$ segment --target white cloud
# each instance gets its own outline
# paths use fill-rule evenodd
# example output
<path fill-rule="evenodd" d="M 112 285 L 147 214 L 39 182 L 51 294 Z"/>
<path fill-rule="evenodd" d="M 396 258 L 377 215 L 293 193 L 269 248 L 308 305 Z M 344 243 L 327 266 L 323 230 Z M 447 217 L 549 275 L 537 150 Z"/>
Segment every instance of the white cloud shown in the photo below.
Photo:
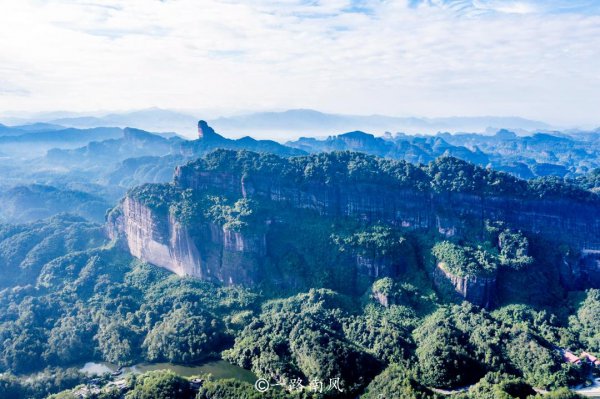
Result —
<path fill-rule="evenodd" d="M 274 109 L 308 107 L 343 113 L 383 113 L 401 115 L 519 115 L 570 124 L 600 123 L 596 104 L 600 103 L 600 78 L 596 71 L 600 62 L 600 47 L 595 43 L 600 35 L 600 15 L 584 1 L 554 2 L 552 9 L 543 1 L 455 0 L 404 1 L 382 0 L 275 1 L 265 0 L 244 1 L 192 0 L 70 1 L 64 0 L 0 1 L 0 82 L 19 91 L 0 90 L 0 110 L 65 110 L 127 109 L 157 106 L 168 108 Z"/>

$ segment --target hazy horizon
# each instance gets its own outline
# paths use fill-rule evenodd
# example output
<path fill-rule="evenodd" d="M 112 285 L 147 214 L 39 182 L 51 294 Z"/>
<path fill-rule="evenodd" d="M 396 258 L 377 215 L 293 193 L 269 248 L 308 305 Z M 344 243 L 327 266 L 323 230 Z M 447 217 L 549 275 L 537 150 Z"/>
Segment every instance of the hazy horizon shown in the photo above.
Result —
<path fill-rule="evenodd" d="M 196 121 L 202 119 L 207 120 L 219 133 L 232 138 L 239 138 L 247 135 L 260 139 L 271 139 L 282 142 L 303 137 L 326 137 L 351 131 L 360 130 L 379 136 L 398 133 L 431 135 L 441 132 L 457 133 L 461 132 L 488 133 L 504 128 L 523 134 L 541 131 L 578 129 L 593 130 L 596 126 L 558 126 L 516 116 L 453 116 L 434 118 L 418 116 L 400 116 L 373 114 L 368 115 L 332 113 L 326 113 L 312 109 L 293 109 L 255 112 L 245 111 L 227 113 L 214 110 L 172 110 L 153 107 L 149 108 L 121 112 L 117 111 L 75 112 L 62 111 L 39 113 L 12 113 L 0 114 L 0 123 L 9 126 L 15 126 L 39 123 L 49 123 L 66 127 L 85 128 L 114 126 L 119 127 L 133 127 L 155 132 L 175 132 L 187 138 L 196 138 Z"/>
<path fill-rule="evenodd" d="M 600 103 L 600 77 L 595 70 L 600 60 L 600 48 L 594 43 L 600 35 L 600 7 L 593 1 L 416 0 L 389 2 L 370 0 L 340 0 L 324 2 L 288 1 L 281 7 L 269 1 L 257 0 L 240 4 L 215 0 L 193 1 L 85 1 L 42 0 L 6 3 L 0 18 L 0 113 L 64 111 L 90 113 L 94 110 L 134 110 L 155 107 L 178 110 L 213 110 L 213 115 L 302 108 L 337 114 L 435 117 L 505 115 L 544 121 L 556 127 L 600 126 L 596 103 Z"/>

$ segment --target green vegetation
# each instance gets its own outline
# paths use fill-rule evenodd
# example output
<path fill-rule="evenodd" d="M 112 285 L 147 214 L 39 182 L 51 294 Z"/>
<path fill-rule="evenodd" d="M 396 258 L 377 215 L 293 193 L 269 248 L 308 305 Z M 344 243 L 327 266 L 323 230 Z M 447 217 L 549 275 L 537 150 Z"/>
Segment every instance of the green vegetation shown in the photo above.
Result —
<path fill-rule="evenodd" d="M 407 246 L 406 239 L 399 235 L 398 232 L 389 227 L 381 225 L 369 226 L 354 233 L 346 236 L 332 236 L 333 242 L 339 246 L 341 251 L 355 250 L 359 255 L 375 259 L 394 256 L 400 252 L 402 246 Z"/>
<path fill-rule="evenodd" d="M 442 395 L 437 395 L 431 390 L 419 383 L 414 372 L 408 368 L 400 364 L 394 364 L 387 368 L 380 374 L 376 376 L 366 389 L 365 394 L 360 398 L 367 399 L 378 399 L 382 397 L 386 398 L 419 399 L 437 399 L 442 397 Z"/>
<path fill-rule="evenodd" d="M 10 399 L 44 398 L 53 393 L 71 388 L 80 384 L 85 380 L 85 376 L 80 373 L 74 368 L 69 368 L 65 369 L 56 367 L 57 368 L 48 368 L 25 379 L 17 377 L 10 373 L 2 373 L 0 376 L 0 397 Z"/>
<path fill-rule="evenodd" d="M 576 184 L 582 188 L 590 190 L 594 192 L 598 192 L 600 188 L 600 168 L 596 168 L 587 174 L 579 177 L 575 179 Z"/>
<path fill-rule="evenodd" d="M 35 285 L 16 286 L 0 291 L 0 369 L 20 373 L 35 371 L 47 365 L 66 366 L 94 359 L 99 359 L 120 364 L 128 364 L 143 360 L 153 361 L 164 360 L 180 363 L 196 362 L 209 357 L 214 357 L 231 342 L 238 327 L 235 321 L 239 314 L 254 309 L 258 296 L 250 291 L 235 287 L 218 287 L 213 284 L 171 275 L 167 272 L 131 259 L 116 248 L 94 248 L 62 255 L 53 246 L 43 253 L 44 265 L 31 267 L 28 276 Z M 82 230 L 79 221 L 64 230 L 78 228 L 78 242 L 94 245 L 94 229 Z M 54 229 L 57 222 L 53 219 L 48 222 Z M 31 226 L 31 232 L 41 227 L 36 224 Z M 33 273 L 38 270 L 37 278 Z"/>
<path fill-rule="evenodd" d="M 23 262 L 18 259 L 39 259 L 28 268 L 38 274 L 27 274 L 27 285 L 15 285 L 0 291 L 0 368 L 17 374 L 34 372 L 48 366 L 64 367 L 95 359 L 126 365 L 141 361 L 163 361 L 191 364 L 220 356 L 274 382 L 324 380 L 338 377 L 345 393 L 363 394 L 368 398 L 383 393 L 400 392 L 411 398 L 436 397 L 430 388 L 452 388 L 477 383 L 473 396 L 489 393 L 515 395 L 530 386 L 553 389 L 575 383 L 583 377 L 583 369 L 565 365 L 555 347 L 582 348 L 597 354 L 597 324 L 598 290 L 590 290 L 580 304 L 576 304 L 569 324 L 549 310 L 539 310 L 527 305 L 506 305 L 489 312 L 470 305 L 446 306 L 432 289 L 424 271 L 431 254 L 456 267 L 468 267 L 474 261 L 479 274 L 483 259 L 500 271 L 525 275 L 533 271 L 546 250 L 535 241 L 501 226 L 488 228 L 486 239 L 476 247 L 461 242 L 435 241 L 435 236 L 405 231 L 379 224 L 369 225 L 307 217 L 306 222 L 291 231 L 277 231 L 271 256 L 282 250 L 281 262 L 292 262 L 296 255 L 299 263 L 290 266 L 286 274 L 318 276 L 319 268 L 326 268 L 342 275 L 306 283 L 343 288 L 344 265 L 357 256 L 384 264 L 390 259 L 402 261 L 395 277 L 381 277 L 365 288 L 363 296 L 348 290 L 347 296 L 328 289 L 314 289 L 282 299 L 272 299 L 279 294 L 269 288 L 260 295 L 249 289 L 225 287 L 175 275 L 135 260 L 98 238 L 96 228 L 78 219 L 60 218 L 26 226 L 4 227 L 3 236 L 30 253 L 35 244 L 15 237 L 34 237 L 37 231 L 55 229 L 76 236 L 64 241 L 65 247 L 40 246 L 39 255 L 13 256 L 12 270 Z M 39 389 L 5 373 L 3 389 L 29 398 L 72 387 L 84 381 L 80 375 Z M 141 378 L 127 394 L 140 399 L 152 390 L 164 391 L 167 398 L 183 381 L 174 375 L 154 375 Z M 199 392 L 200 397 L 218 398 L 230 395 L 254 395 L 254 388 L 242 382 L 211 381 Z M 297 218 L 297 213 L 282 213 L 283 217 Z M 309 393 L 304 391 L 287 395 L 291 398 Z M 311 231 L 311 237 L 303 234 L 302 227 Z"/>
<path fill-rule="evenodd" d="M 483 377 L 478 383 L 474 385 L 464 394 L 455 395 L 457 399 L 499 399 L 526 398 L 537 395 L 535 390 L 521 378 L 497 372 L 490 372 Z"/>
<path fill-rule="evenodd" d="M 415 331 L 417 346 L 416 354 L 421 372 L 421 380 L 425 385 L 437 387 L 459 387 L 476 382 L 488 372 L 506 372 L 522 377 L 529 384 L 536 387 L 555 388 L 573 383 L 578 377 L 577 370 L 572 369 L 563 362 L 559 353 L 553 348 L 553 344 L 545 340 L 537 329 L 530 330 L 512 322 L 509 318 L 498 319 L 484 310 L 478 311 L 466 303 L 461 306 L 454 306 L 450 308 L 441 308 L 426 319 Z"/>
<path fill-rule="evenodd" d="M 583 345 L 584 348 L 596 353 L 600 352 L 600 290 L 596 289 L 592 289 L 588 291 L 584 300 L 578 307 L 576 314 L 571 317 L 571 325 L 575 333 L 578 334 L 580 341 Z"/>
<path fill-rule="evenodd" d="M 510 271 L 529 271 L 526 269 L 534 263 L 534 259 L 530 254 L 530 243 L 526 236 L 520 231 L 514 231 L 503 227 L 502 223 L 491 224 L 486 222 L 486 239 L 475 244 L 465 243 L 461 241 L 455 243 L 447 240 L 439 241 L 434 244 L 431 252 L 442 268 L 456 276 L 494 275 L 500 267 Z"/>
<path fill-rule="evenodd" d="M 151 371 L 138 376 L 134 376 L 130 382 L 133 387 L 126 395 L 126 399 L 191 399 L 195 396 L 187 380 L 169 371 L 160 371 Z"/>
<path fill-rule="evenodd" d="M 298 209 L 242 195 L 232 190 L 195 190 L 172 184 L 138 186 L 128 194 L 162 216 L 170 215 L 189 229 L 193 240 L 201 235 L 206 222 L 240 233 L 263 234 L 266 244 L 255 287 L 228 286 L 175 275 L 132 258 L 117 243 L 105 241 L 102 227 L 68 215 L 26 225 L 0 227 L 0 389 L 0 396 L 39 398 L 66 389 L 55 398 L 69 398 L 87 378 L 73 371 L 57 372 L 96 359 L 127 366 L 142 361 L 194 364 L 221 357 L 275 383 L 339 380 L 341 390 L 320 394 L 279 388 L 259 397 L 286 398 L 380 397 L 438 398 L 438 390 L 471 386 L 456 398 L 524 398 L 538 387 L 569 395 L 560 389 L 587 379 L 587 368 L 565 364 L 559 348 L 600 352 L 599 324 L 600 292 L 594 289 L 569 298 L 560 283 L 563 270 L 577 255 L 559 242 L 511 229 L 499 222 L 464 223 L 454 236 L 440 230 L 411 229 L 369 216 L 358 219 L 337 214 L 323 215 L 313 209 Z M 558 196 L 592 203 L 597 195 L 550 179 L 527 182 L 445 156 L 424 167 L 347 152 L 285 159 L 271 155 L 246 152 L 218 151 L 181 168 L 215 171 L 226 185 L 228 173 L 243 176 L 243 190 L 266 190 L 279 179 L 287 179 L 297 185 L 317 185 L 320 190 L 335 190 L 334 185 L 358 182 L 390 184 L 411 193 L 442 194 L 454 200 L 471 196 L 509 196 L 528 200 Z M 186 379 L 167 371 L 129 377 L 126 398 L 258 398 L 253 386 L 242 381 L 206 379 L 196 393 Z M 456 277 L 497 277 L 492 311 L 448 299 L 431 276 L 436 263 Z M 53 373 L 42 386 L 27 379 L 29 373 Z M 107 216 L 111 219 L 122 216 L 116 209 Z"/>
<path fill-rule="evenodd" d="M 35 283 L 36 278 L 45 264 L 55 258 L 70 254 L 103 244 L 105 239 L 101 227 L 95 224 L 90 223 L 79 217 L 64 215 L 60 215 L 44 221 L 21 225 L 0 225 L 0 272 L 3 276 L 0 280 L 0 288 L 19 286 L 24 287 Z"/>
<path fill-rule="evenodd" d="M 210 202 L 210 203 L 204 216 L 214 222 L 226 229 L 230 230 L 239 231 L 249 226 L 252 221 L 254 214 L 256 205 L 250 200 L 244 198 L 236 201 L 232 204 L 228 204 L 226 199 L 215 196 L 207 198 Z"/>
<path fill-rule="evenodd" d="M 470 163 L 451 157 L 441 157 L 430 163 L 426 169 L 431 180 L 431 186 L 435 191 L 440 192 L 475 193 L 485 195 L 500 195 L 505 194 L 518 195 L 527 191 L 528 186 L 526 182 L 504 173 L 482 168 Z"/>
<path fill-rule="evenodd" d="M 232 379 L 218 380 L 209 380 L 202 386 L 195 399 L 228 399 L 232 398 L 249 399 L 308 399 L 319 396 L 313 396 L 304 392 L 295 392 L 289 393 L 280 389 L 274 389 L 263 392 L 258 392 L 251 384 Z"/>
<path fill-rule="evenodd" d="M 183 363 L 195 363 L 203 359 L 215 349 L 222 346 L 223 330 L 222 321 L 213 317 L 210 313 L 202 314 L 189 309 L 182 308 L 169 311 L 156 326 L 152 329 L 143 342 L 143 346 L 146 350 L 148 361 L 165 361 Z"/>
<path fill-rule="evenodd" d="M 363 153 L 344 151 L 340 152 L 322 153 L 285 159 L 271 154 L 245 151 L 217 150 L 203 157 L 189 163 L 182 168 L 200 171 L 216 171 L 236 174 L 242 176 L 249 181 L 259 177 L 274 177 L 278 179 L 293 181 L 298 184 L 319 183 L 326 185 L 365 182 L 376 184 L 386 184 L 423 191 L 448 192 L 489 196 L 508 195 L 520 198 L 558 198 L 598 202 L 597 195 L 566 180 L 550 177 L 540 178 L 529 181 L 519 179 L 506 173 L 484 168 L 450 156 L 442 156 L 427 165 L 418 166 L 404 161 L 374 157 Z"/>
<path fill-rule="evenodd" d="M 177 198 L 180 192 L 172 183 L 164 183 L 162 184 L 143 184 L 132 189 L 128 192 L 128 196 L 136 199 L 143 203 L 150 208 L 160 213 L 167 213 L 169 210 L 169 205 L 173 200 Z M 185 201 L 187 197 L 182 195 L 182 199 Z"/>
<path fill-rule="evenodd" d="M 423 192 L 470 194 L 483 196 L 509 196 L 522 199 L 536 199 L 559 198 L 585 202 L 600 203 L 598 195 L 569 181 L 548 177 L 525 181 L 505 173 L 483 168 L 452 157 L 441 157 L 427 165 L 416 166 L 407 162 L 374 157 L 360 153 L 346 152 L 321 153 L 303 157 L 281 158 L 272 154 L 245 151 L 217 150 L 182 167 L 183 173 L 212 171 L 239 176 L 250 185 L 255 181 L 285 181 L 301 187 L 305 185 L 320 185 L 327 186 L 360 183 L 377 184 Z M 224 197 L 222 192 L 202 191 L 202 196 L 189 189 L 181 189 L 177 182 L 165 184 L 145 184 L 131 189 L 127 195 L 160 213 L 170 212 L 186 225 L 201 218 L 237 230 L 244 228 L 250 220 L 256 217 L 261 205 L 244 199 L 237 200 Z"/>
<path fill-rule="evenodd" d="M 248 325 L 238 336 L 232 349 L 224 352 L 224 358 L 245 368 L 249 368 L 259 376 L 267 377 L 277 380 L 289 381 L 298 378 L 306 382 L 316 379 L 326 381 L 335 378 L 340 378 L 340 386 L 347 393 L 356 391 L 375 375 L 380 368 L 379 362 L 371 355 L 349 340 L 342 325 L 342 320 L 350 314 L 352 307 L 349 299 L 327 290 L 311 290 L 310 292 L 286 299 L 267 302 L 263 307 L 261 314 Z"/>
<path fill-rule="evenodd" d="M 504 266 L 517 270 L 521 270 L 529 265 L 533 262 L 533 258 L 528 255 L 529 243 L 526 237 L 521 232 L 512 232 L 509 230 L 503 230 L 498 237 L 498 245 L 500 249 L 498 256 L 499 263 Z"/>
<path fill-rule="evenodd" d="M 436 243 L 432 249 L 432 253 L 440 262 L 440 267 L 456 276 L 467 276 L 488 275 L 492 274 L 496 271 L 498 266 L 495 261 L 496 256 L 490 253 L 480 246 L 476 248 L 468 246 L 460 246 L 447 241 Z"/>

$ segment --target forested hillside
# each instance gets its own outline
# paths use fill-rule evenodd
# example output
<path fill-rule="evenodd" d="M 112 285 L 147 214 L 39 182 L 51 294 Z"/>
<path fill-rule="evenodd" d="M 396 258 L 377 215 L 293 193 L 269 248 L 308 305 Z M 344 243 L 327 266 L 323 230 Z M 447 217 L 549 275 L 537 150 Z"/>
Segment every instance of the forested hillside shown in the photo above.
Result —
<path fill-rule="evenodd" d="M 247 382 L 202 376 L 202 387 L 167 371 L 125 376 L 127 398 L 148 397 L 158 389 L 165 398 L 176 397 L 219 399 L 238 397 L 302 398 L 402 395 L 408 398 L 437 398 L 442 390 L 471 387 L 459 397 L 476 398 L 498 395 L 523 398 L 543 388 L 567 396 L 565 389 L 590 380 L 592 367 L 567 361 L 565 353 L 600 353 L 599 322 L 600 295 L 593 272 L 595 254 L 586 252 L 589 241 L 568 232 L 571 224 L 595 233 L 594 220 L 588 216 L 600 206 L 597 196 L 582 183 L 542 179 L 526 181 L 445 156 L 425 166 L 345 152 L 294 158 L 221 150 L 176 169 L 174 183 L 145 185 L 132 189 L 121 204 L 109 213 L 106 227 L 67 214 L 25 225 L 3 225 L 0 237 L 2 288 L 0 292 L 0 342 L 1 394 L 14 398 L 41 397 L 64 389 L 56 398 L 69 398 L 90 384 L 90 377 L 78 371 L 85 362 L 102 360 L 118 365 L 164 362 L 192 365 L 219 358 L 249 370 L 274 386 L 263 395 Z M 564 230 L 532 229 L 528 218 L 501 218 L 509 213 L 486 211 L 484 220 L 477 209 L 464 209 L 470 195 L 498 204 L 499 198 L 529 202 L 538 212 L 536 227 L 559 208 Z M 172 258 L 175 274 L 151 263 L 152 250 L 163 251 L 162 242 L 179 243 L 166 253 L 196 255 L 198 269 L 177 269 L 181 258 Z M 96 395 L 107 398 L 121 395 L 106 375 Z M 426 208 L 441 216 L 407 217 L 429 199 L 440 198 Z M 577 206 L 588 210 L 587 221 L 578 220 Z M 324 381 L 322 393 L 311 382 Z"/>

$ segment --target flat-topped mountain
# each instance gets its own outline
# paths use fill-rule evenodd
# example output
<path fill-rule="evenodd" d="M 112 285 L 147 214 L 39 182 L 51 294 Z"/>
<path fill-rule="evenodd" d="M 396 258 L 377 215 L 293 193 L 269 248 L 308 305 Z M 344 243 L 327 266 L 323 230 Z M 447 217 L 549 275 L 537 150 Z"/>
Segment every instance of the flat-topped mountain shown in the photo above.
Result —
<path fill-rule="evenodd" d="M 133 256 L 181 274 L 232 284 L 302 286 L 309 279 L 333 273 L 329 283 L 344 285 L 346 290 L 361 291 L 365 283 L 384 276 L 399 276 L 419 262 L 415 257 L 420 250 L 406 243 L 379 253 L 364 242 L 351 246 L 352 234 L 380 226 L 389 230 L 389 234 L 426 234 L 463 243 L 487 240 L 490 225 L 526 234 L 533 239 L 564 244 L 581 257 L 563 261 L 570 266 L 555 270 L 565 288 L 600 285 L 600 275 L 584 255 L 600 250 L 600 198 L 595 194 L 565 183 L 520 180 L 507 174 L 483 168 L 449 157 L 442 157 L 426 166 L 416 166 L 406 162 L 379 158 L 358 153 L 343 152 L 297 157 L 287 159 L 268 154 L 220 150 L 175 169 L 174 182 L 167 184 L 141 186 L 130 191 L 120 205 L 109 214 L 108 227 L 110 237 L 120 240 Z M 467 273 L 454 282 L 464 295 L 481 304 L 490 303 L 495 291 L 496 278 L 480 286 L 482 275 Z M 490 241 L 496 252 L 502 249 L 496 238 Z M 354 264 L 342 272 L 336 264 Z M 287 263 L 292 258 L 299 262 L 293 268 Z M 432 265 L 420 264 L 425 270 Z M 494 277 L 501 268 L 494 268 Z"/>

